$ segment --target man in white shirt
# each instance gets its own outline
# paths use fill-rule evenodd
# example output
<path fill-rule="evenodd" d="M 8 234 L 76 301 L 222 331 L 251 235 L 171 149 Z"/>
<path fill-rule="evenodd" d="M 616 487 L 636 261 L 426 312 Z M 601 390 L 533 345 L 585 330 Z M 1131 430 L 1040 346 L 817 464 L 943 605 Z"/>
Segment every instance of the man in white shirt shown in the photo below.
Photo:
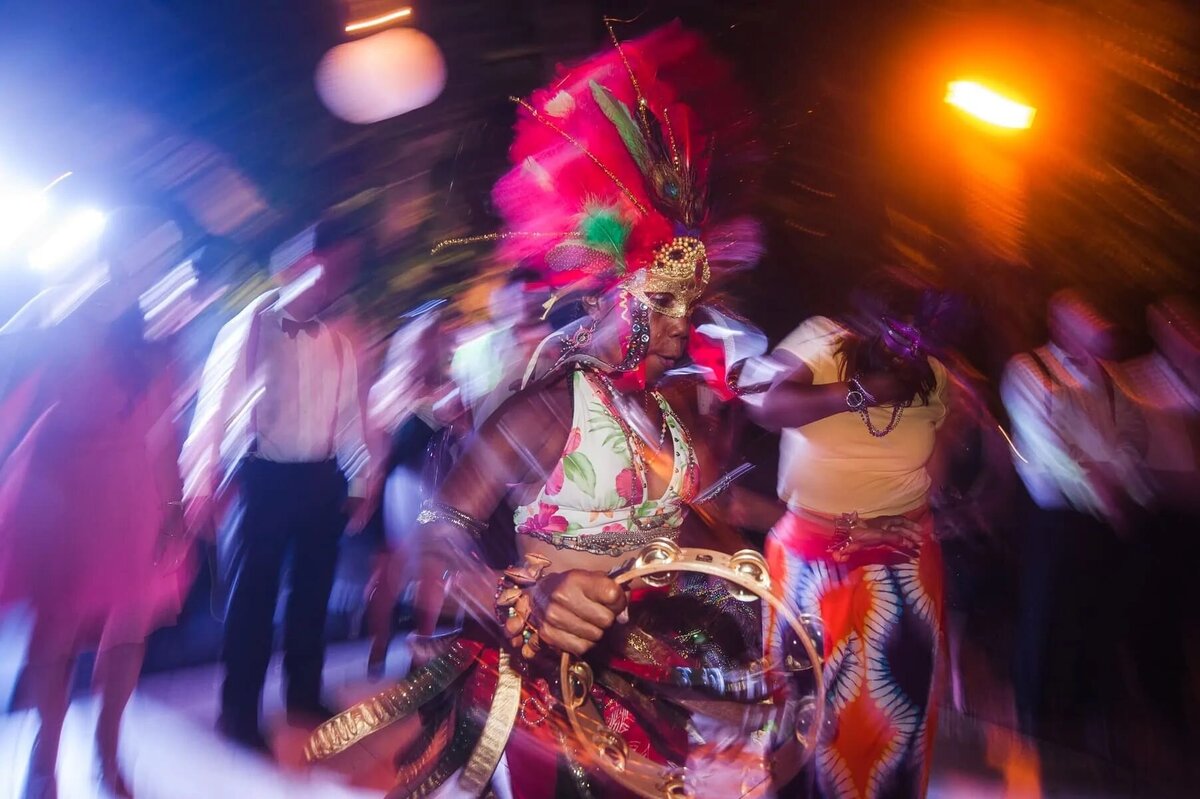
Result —
<path fill-rule="evenodd" d="M 277 249 L 270 265 L 281 287 L 260 297 L 221 330 L 205 367 L 195 417 L 182 456 L 188 517 L 193 526 L 202 524 L 224 489 L 225 475 L 235 473 L 244 513 L 233 535 L 223 658 L 226 672 L 222 693 L 221 733 L 259 751 L 267 748 L 258 726 L 262 689 L 272 649 L 274 615 L 285 558 L 290 554 L 290 582 L 284 634 L 287 715 L 291 722 L 319 720 L 330 715 L 320 699 L 326 613 L 334 578 L 339 539 L 349 519 L 352 530 L 366 518 L 367 453 L 355 353 L 347 337 L 328 326 L 321 316 L 348 284 L 360 260 L 360 242 L 345 223 L 336 220 L 316 225 Z"/>
<path fill-rule="evenodd" d="M 1043 701 L 1052 697 L 1067 721 L 1077 722 L 1111 698 L 1115 655 L 1099 648 L 1125 632 L 1129 605 L 1121 591 L 1110 590 L 1124 549 L 1113 530 L 1128 531 L 1136 505 L 1146 500 L 1140 462 L 1146 447 L 1146 424 L 1137 408 L 1115 383 L 1105 360 L 1116 350 L 1116 327 L 1074 291 L 1063 291 L 1051 297 L 1048 310 L 1050 341 L 1032 352 L 1014 356 L 1005 369 L 999 389 L 1011 422 L 1016 469 L 1036 507 L 1022 528 L 1018 637 L 1014 679 L 1017 707 L 1026 732 L 1039 732 Z"/>

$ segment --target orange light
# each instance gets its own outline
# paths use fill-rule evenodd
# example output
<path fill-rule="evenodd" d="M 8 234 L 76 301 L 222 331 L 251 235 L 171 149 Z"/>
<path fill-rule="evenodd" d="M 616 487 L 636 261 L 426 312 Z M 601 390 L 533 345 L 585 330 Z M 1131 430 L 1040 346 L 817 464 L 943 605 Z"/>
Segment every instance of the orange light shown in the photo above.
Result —
<path fill-rule="evenodd" d="M 344 29 L 346 33 L 352 33 L 382 25 L 411 16 L 412 12 L 412 7 L 404 7 L 392 12 L 382 15 L 346 25 Z"/>
<path fill-rule="evenodd" d="M 945 102 L 980 120 L 999 127 L 1010 129 L 1029 129 L 1038 110 L 1010 99 L 976 82 L 959 80 L 948 83 Z"/>

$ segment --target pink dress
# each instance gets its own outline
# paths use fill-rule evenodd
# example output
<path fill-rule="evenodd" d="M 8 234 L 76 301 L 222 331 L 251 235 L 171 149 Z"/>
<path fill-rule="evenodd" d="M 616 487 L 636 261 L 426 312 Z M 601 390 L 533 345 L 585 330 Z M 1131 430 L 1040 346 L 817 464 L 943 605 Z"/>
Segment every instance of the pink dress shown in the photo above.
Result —
<path fill-rule="evenodd" d="M 186 581 L 184 571 L 155 564 L 158 536 L 171 500 L 179 499 L 178 441 L 170 415 L 171 389 L 167 359 L 152 346 L 112 339 L 106 326 L 80 321 L 53 332 L 47 348 L 32 425 L 0 469 L 0 605 L 25 604 L 36 616 L 34 644 L 55 652 L 98 645 L 102 648 L 141 641 L 156 627 L 172 620 L 179 610 Z M 143 352 L 135 369 L 132 352 Z"/>

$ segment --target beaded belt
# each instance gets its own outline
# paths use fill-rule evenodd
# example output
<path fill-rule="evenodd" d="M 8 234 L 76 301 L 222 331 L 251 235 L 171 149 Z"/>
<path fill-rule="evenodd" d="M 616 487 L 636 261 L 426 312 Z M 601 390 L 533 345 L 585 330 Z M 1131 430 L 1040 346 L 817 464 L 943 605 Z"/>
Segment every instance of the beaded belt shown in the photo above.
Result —
<path fill-rule="evenodd" d="M 680 534 L 678 528 L 663 525 L 630 531 L 567 534 L 533 531 L 523 534 L 552 545 L 557 549 L 566 549 L 586 552 L 592 554 L 610 556 L 617 556 L 641 549 L 656 539 L 667 538 L 671 540 L 677 540 Z"/>
<path fill-rule="evenodd" d="M 479 648 L 457 640 L 445 655 L 427 664 L 391 688 L 346 710 L 320 726 L 312 734 L 305 748 L 306 759 L 311 762 L 332 757 L 348 749 L 374 733 L 409 716 L 452 684 L 473 662 Z"/>

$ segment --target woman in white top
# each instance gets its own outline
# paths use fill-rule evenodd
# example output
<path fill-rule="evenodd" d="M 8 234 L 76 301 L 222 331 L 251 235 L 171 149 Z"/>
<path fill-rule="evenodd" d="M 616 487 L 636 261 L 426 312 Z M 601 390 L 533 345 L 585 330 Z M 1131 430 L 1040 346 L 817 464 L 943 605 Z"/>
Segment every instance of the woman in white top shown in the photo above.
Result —
<path fill-rule="evenodd" d="M 774 585 L 803 611 L 823 619 L 829 711 L 836 722 L 814 759 L 818 795 L 833 797 L 924 796 L 934 729 L 934 675 L 942 639 L 942 566 L 928 505 L 931 482 L 928 466 L 947 407 L 947 372 L 940 362 L 925 353 L 916 296 L 905 313 L 900 300 L 878 301 L 852 330 L 821 316 L 807 320 L 764 361 L 748 367 L 741 380 L 745 388 L 753 369 L 767 367 L 775 373 L 760 402 L 751 404 L 751 417 L 764 426 L 782 430 L 779 494 L 790 509 L 769 534 L 766 551 Z M 770 645 L 788 647 L 774 618 L 765 619 Z"/>

